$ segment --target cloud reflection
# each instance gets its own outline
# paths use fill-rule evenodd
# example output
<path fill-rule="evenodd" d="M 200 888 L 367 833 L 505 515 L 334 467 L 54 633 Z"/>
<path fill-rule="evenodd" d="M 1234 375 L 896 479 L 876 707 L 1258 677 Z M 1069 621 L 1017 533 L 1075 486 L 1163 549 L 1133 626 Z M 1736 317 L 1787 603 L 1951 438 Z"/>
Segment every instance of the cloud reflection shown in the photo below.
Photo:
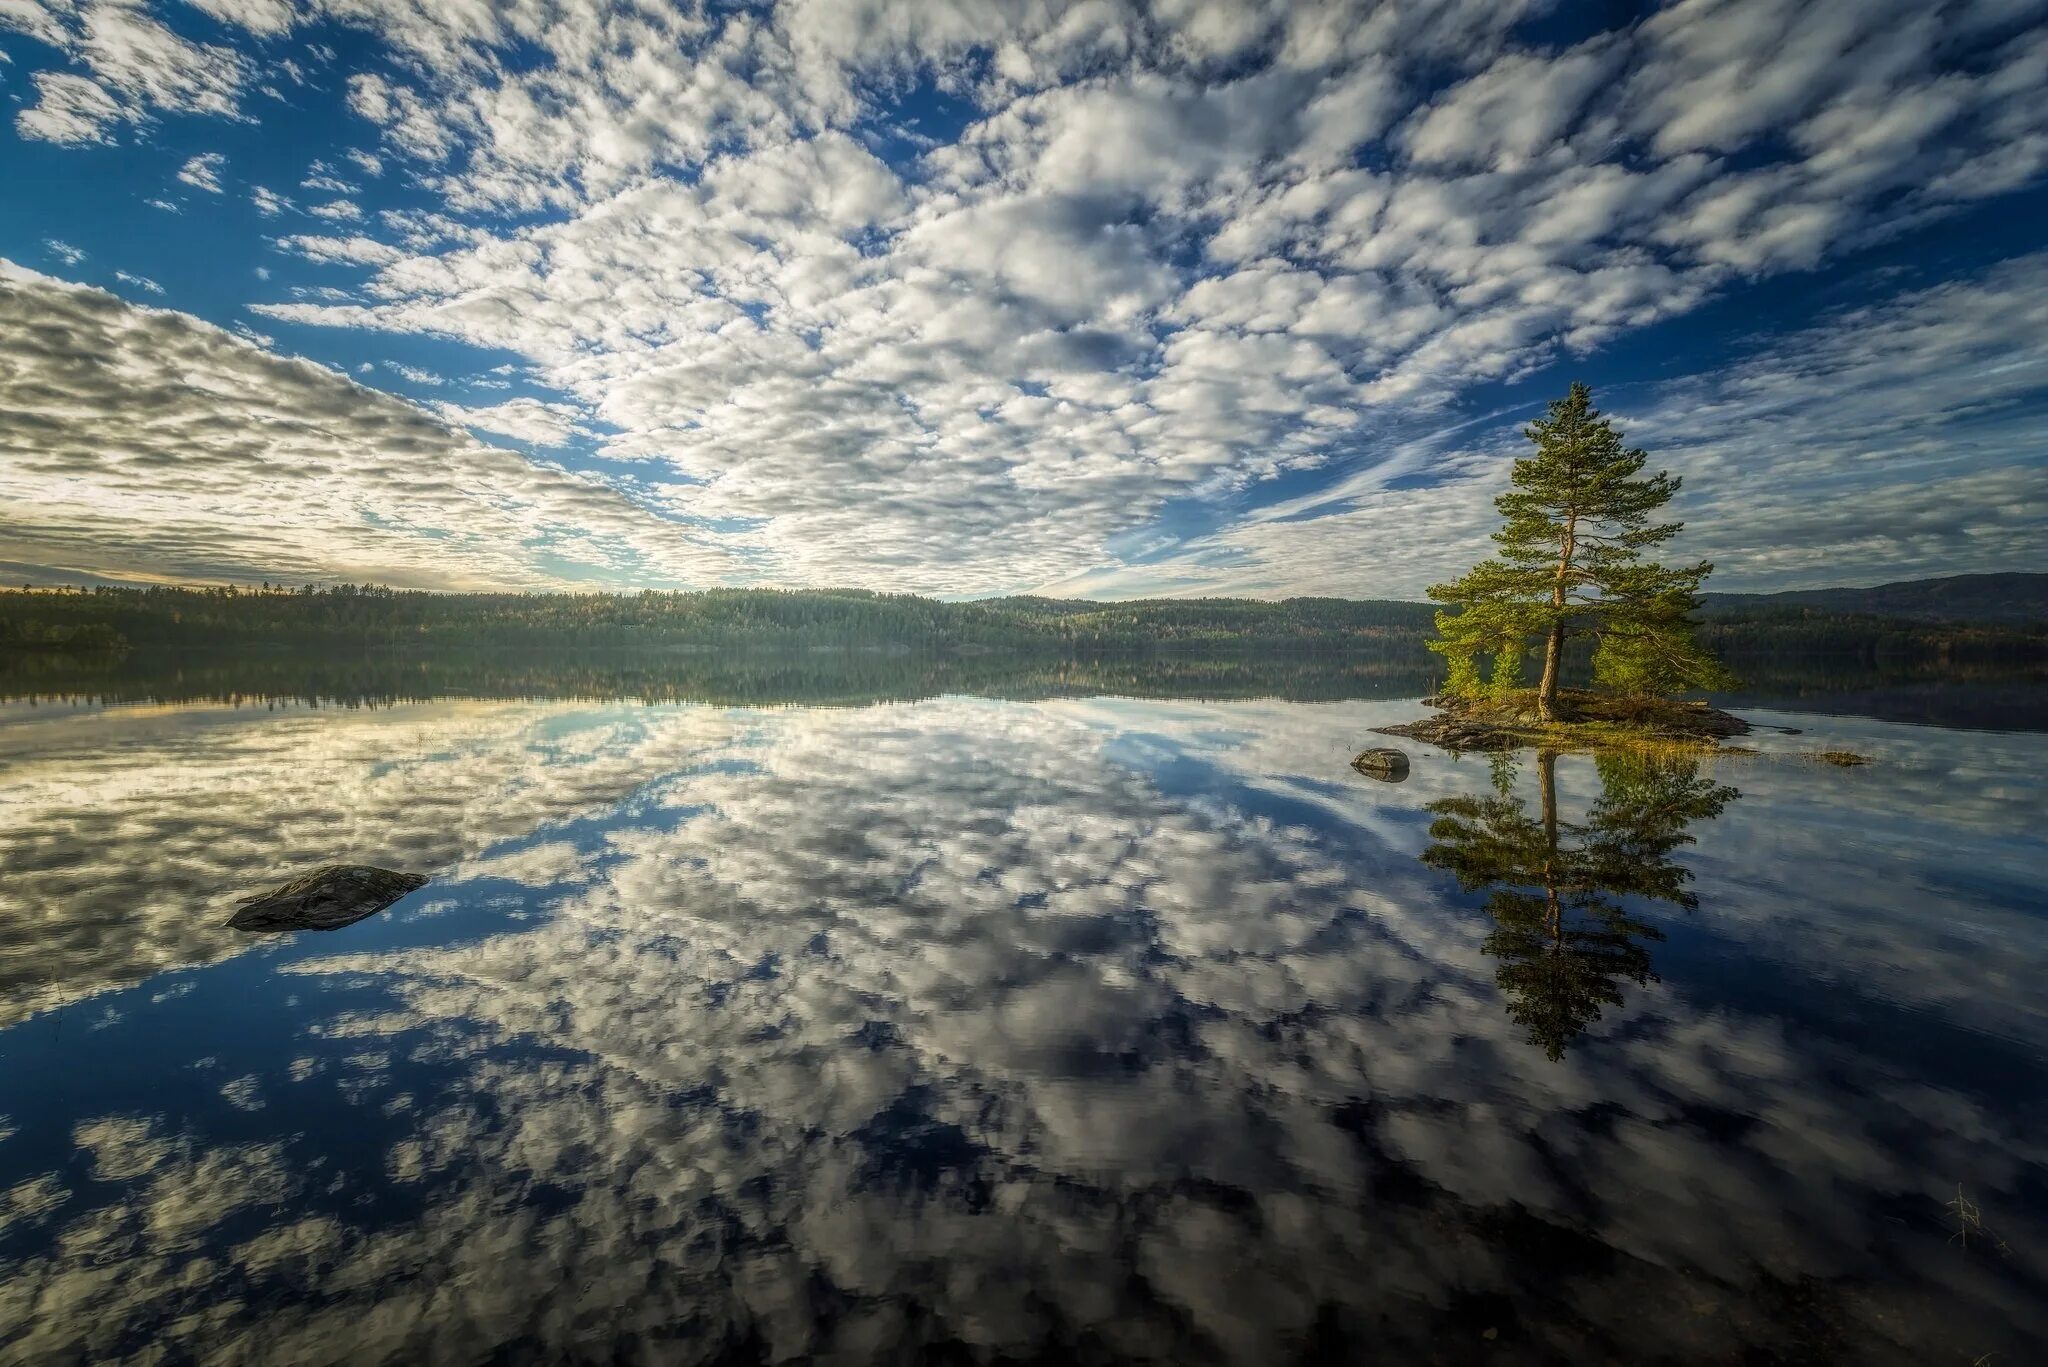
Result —
<path fill-rule="evenodd" d="M 60 1168 L 20 1167 L 11 1145 L 46 1141 L 53 1119 L 0 1145 L 12 1219 L 0 1249 L 0 1342 L 54 1357 L 119 1358 L 150 1341 L 224 1360 L 444 1360 L 525 1353 L 595 1359 L 1289 1361 L 1359 1342 L 1420 1360 L 1725 1360 L 1805 1334 L 1844 1360 L 1883 1362 L 2024 1343 L 2039 1330 L 2047 1230 L 2023 1195 L 2048 1154 L 2022 1105 L 1889 1054 L 1882 1031 L 1832 1035 L 1801 1022 L 1831 980 L 1914 958 L 1925 986 L 1889 1009 L 1937 1012 L 1982 960 L 1909 912 L 1908 885 L 1858 933 L 1785 929 L 1754 950 L 1715 946 L 1766 905 L 1783 920 L 1832 923 L 1838 813 L 1886 806 L 1859 788 L 1820 808 L 1830 776 L 1760 760 L 1686 863 L 1715 885 L 1655 987 L 1608 1016 L 1555 1066 L 1537 1065 L 1495 990 L 1482 910 L 1418 861 L 1428 801 L 1484 789 L 1485 770 L 1424 755 L 1401 792 L 1342 777 L 1372 706 L 996 704 L 954 700 L 844 712 L 611 714 L 570 734 L 530 708 L 448 709 L 421 740 L 439 791 L 468 794 L 438 836 L 452 871 L 430 891 L 468 931 L 397 948 L 303 941 L 259 985 L 294 1000 L 290 1038 L 191 1037 L 210 1085 L 266 1102 L 260 1112 L 181 1098 L 150 1119 L 117 1092 L 81 1088 Z M 1889 728 L 1899 749 L 1883 841 L 1904 849 L 1939 838 L 1979 868 L 2025 854 L 2015 792 L 1981 793 L 1952 819 L 1916 802 L 1915 739 Z M 1996 1266 L 1953 1255 L 1938 1205 L 1959 1178 L 2008 1220 L 2012 1258 Z M 388 748 L 361 740 L 327 771 L 375 795 Z M 1744 954 L 1806 995 L 1805 1007 L 1716 970 L 1716 955 Z M 72 1048 L 113 1054 L 201 983 Z M 554 745 L 603 778 L 534 777 L 530 755 Z M 1560 760 L 1554 782 L 1575 803 L 1599 791 L 1590 763 Z M 1982 763 L 1983 741 L 1947 736 L 1953 765 Z M 2009 945 L 2012 970 L 2044 959 L 2039 935 Z M 2038 1050 L 2038 1022 L 2009 1012 L 2002 1026 Z M 1974 904 L 1994 922 L 2007 904 L 1981 888 Z"/>
<path fill-rule="evenodd" d="M 325 862 L 363 862 L 431 875 L 553 822 L 608 809 L 638 786 L 687 764 L 695 746 L 731 733 L 732 721 L 703 709 L 598 708 L 580 712 L 534 705 L 437 703 L 373 710 L 195 708 L 94 710 L 12 708 L 0 722 L 0 990 L 0 1025 L 173 968 L 210 961 L 251 948 L 246 936 L 225 927 L 234 899 Z"/>

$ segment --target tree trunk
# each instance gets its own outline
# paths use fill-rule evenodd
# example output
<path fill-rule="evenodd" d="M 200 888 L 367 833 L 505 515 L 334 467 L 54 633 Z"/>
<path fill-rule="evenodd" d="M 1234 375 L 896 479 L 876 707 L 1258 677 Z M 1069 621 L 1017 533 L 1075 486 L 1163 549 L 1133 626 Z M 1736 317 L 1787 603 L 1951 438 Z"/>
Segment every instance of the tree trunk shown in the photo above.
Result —
<path fill-rule="evenodd" d="M 1576 550 L 1576 515 L 1574 511 L 1567 519 L 1554 581 L 1551 603 L 1553 618 L 1547 634 L 1544 671 L 1538 689 L 1538 708 L 1540 719 L 1548 724 L 1558 721 L 1557 699 L 1565 634 L 1563 611 L 1566 601 L 1567 578 Z"/>
<path fill-rule="evenodd" d="M 1557 722 L 1557 697 L 1565 631 L 1560 617 L 1552 623 L 1546 642 L 1544 670 L 1538 690 L 1538 707 L 1541 720 L 1548 723 Z"/>

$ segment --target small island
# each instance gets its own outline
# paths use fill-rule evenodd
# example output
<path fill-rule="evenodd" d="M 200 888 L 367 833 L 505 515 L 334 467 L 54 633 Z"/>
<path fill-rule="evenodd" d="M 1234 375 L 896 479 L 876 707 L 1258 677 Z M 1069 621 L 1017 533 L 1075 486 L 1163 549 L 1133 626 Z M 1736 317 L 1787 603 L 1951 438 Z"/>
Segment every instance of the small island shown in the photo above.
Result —
<path fill-rule="evenodd" d="M 1564 688 L 1555 701 L 1553 719 L 1544 719 L 1535 690 L 1469 697 L 1442 694 L 1422 700 L 1437 713 L 1412 723 L 1372 728 L 1377 733 L 1420 740 L 1452 751 L 1504 751 L 1532 747 L 1551 752 L 1632 749 L 1713 750 L 1724 740 L 1751 732 L 1750 722 L 1704 702 Z"/>
<path fill-rule="evenodd" d="M 1644 476 L 1647 452 L 1626 446 L 1618 429 L 1593 406 L 1590 387 L 1578 382 L 1524 431 L 1536 450 L 1513 463 L 1511 489 L 1494 500 L 1504 524 L 1493 534 L 1501 552 L 1427 594 L 1441 605 L 1429 648 L 1447 660 L 1447 683 L 1425 703 L 1438 709 L 1432 718 L 1374 730 L 1458 750 L 1501 751 L 1533 746 L 1548 750 L 1672 747 L 1707 749 L 1751 729 L 1748 722 L 1702 702 L 1681 700 L 1677 694 L 1731 687 L 1735 679 L 1696 639 L 1695 614 L 1711 563 L 1667 568 L 1647 556 L 1682 530 L 1682 522 L 1656 520 L 1682 483 L 1668 471 Z M 1568 645 L 1590 636 L 1593 688 L 1565 688 L 1562 681 Z M 1535 688 L 1523 686 L 1524 660 L 1539 652 L 1543 665 Z"/>

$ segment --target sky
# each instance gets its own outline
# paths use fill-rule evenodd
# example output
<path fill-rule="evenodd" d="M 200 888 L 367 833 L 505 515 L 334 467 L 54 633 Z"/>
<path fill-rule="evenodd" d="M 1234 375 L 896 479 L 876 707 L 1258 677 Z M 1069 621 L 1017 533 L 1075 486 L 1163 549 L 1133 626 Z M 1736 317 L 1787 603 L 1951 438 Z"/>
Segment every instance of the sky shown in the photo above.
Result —
<path fill-rule="evenodd" d="M 690 5 L 549 0 L 0 0 L 0 582 L 366 582 L 453 590 L 846 586 L 957 597 L 993 594 L 1413 597 L 1483 555 L 1523 425 L 1577 378 L 1658 466 L 1684 476 L 1673 556 L 1714 560 L 1716 589 L 1775 590 L 2048 565 L 2048 0 L 1681 0 L 1678 4 L 1205 0 L 808 0 Z"/>

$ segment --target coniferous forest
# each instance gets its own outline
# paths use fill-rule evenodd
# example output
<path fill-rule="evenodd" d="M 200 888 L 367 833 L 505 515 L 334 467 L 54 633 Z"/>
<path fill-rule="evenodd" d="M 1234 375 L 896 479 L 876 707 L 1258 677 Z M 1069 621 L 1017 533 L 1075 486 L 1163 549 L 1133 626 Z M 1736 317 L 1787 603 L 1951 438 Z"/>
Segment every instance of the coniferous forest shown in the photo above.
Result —
<path fill-rule="evenodd" d="M 837 647 L 956 651 L 1415 651 L 1419 661 L 1432 618 L 1430 605 L 1390 600 L 1193 598 L 1103 602 L 1017 597 L 956 602 L 855 590 L 724 589 L 626 594 L 448 594 L 345 584 L 326 588 L 97 587 L 88 589 L 0 591 L 0 652 L 192 652 L 317 646 L 400 652 L 417 649 L 615 649 Z M 2048 658 L 2048 624 L 1930 622 L 1723 595 L 1700 614 L 1701 641 L 1740 670 L 1742 661 L 1783 656 L 2026 661 Z"/>

